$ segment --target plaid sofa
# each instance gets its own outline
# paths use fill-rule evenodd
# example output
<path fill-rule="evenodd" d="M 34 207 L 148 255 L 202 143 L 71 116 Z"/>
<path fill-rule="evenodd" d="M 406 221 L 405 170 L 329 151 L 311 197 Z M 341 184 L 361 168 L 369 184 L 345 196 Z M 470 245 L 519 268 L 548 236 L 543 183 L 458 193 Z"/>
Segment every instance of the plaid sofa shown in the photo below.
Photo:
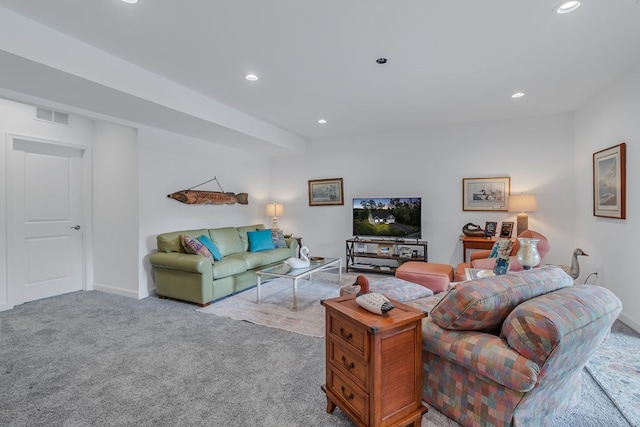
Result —
<path fill-rule="evenodd" d="M 582 367 L 607 336 L 622 307 L 619 300 L 611 291 L 599 286 L 573 285 L 573 280 L 559 268 L 550 266 L 491 278 L 459 283 L 446 293 L 405 302 L 430 313 L 423 321 L 423 400 L 464 426 L 550 426 L 554 417 L 576 403 L 579 396 Z"/>

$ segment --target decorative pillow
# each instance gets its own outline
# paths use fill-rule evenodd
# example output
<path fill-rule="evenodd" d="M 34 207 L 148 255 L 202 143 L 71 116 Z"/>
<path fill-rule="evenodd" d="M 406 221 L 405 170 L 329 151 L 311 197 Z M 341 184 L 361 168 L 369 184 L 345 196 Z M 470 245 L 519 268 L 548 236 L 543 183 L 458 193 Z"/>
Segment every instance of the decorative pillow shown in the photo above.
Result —
<path fill-rule="evenodd" d="M 466 282 L 462 285 L 453 287 L 441 301 L 430 311 L 430 316 L 437 325 L 444 329 L 457 330 L 492 331 L 501 325 L 512 310 L 521 303 L 532 298 L 572 285 L 574 280 L 558 267 L 550 266 L 525 271 Z"/>
<path fill-rule="evenodd" d="M 185 235 L 181 235 L 180 238 L 183 247 L 186 252 L 190 254 L 199 255 L 204 257 L 208 259 L 213 263 L 214 259 L 210 251 L 196 238 L 192 238 Z"/>
<path fill-rule="evenodd" d="M 273 243 L 275 248 L 286 248 L 288 247 L 286 242 L 282 231 L 274 229 L 271 229 L 271 235 Z"/>
<path fill-rule="evenodd" d="M 248 239 L 249 243 L 249 248 L 250 252 L 256 252 L 273 249 L 275 248 L 271 235 L 271 230 L 267 229 L 265 230 L 255 231 L 251 231 L 247 232 Z"/>
<path fill-rule="evenodd" d="M 488 258 L 507 257 L 511 254 L 511 252 L 513 245 L 513 241 L 509 239 L 501 240 L 496 242 L 493 246 L 490 254 Z"/>
<path fill-rule="evenodd" d="M 196 239 L 201 242 L 209 251 L 213 257 L 215 261 L 219 261 L 222 259 L 222 255 L 220 251 L 215 245 L 209 237 L 209 236 L 205 235 L 202 235 Z"/>

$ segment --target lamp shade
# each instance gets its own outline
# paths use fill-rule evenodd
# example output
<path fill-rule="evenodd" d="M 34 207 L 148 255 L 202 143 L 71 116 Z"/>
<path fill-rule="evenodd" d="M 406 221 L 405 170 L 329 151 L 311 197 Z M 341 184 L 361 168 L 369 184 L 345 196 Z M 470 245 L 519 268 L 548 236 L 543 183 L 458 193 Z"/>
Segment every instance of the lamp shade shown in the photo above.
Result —
<path fill-rule="evenodd" d="M 274 203 L 270 203 L 266 205 L 265 214 L 268 216 L 275 217 L 279 217 L 283 215 L 283 213 L 284 209 L 282 204 Z"/>
<path fill-rule="evenodd" d="M 509 203 L 508 212 L 534 212 L 537 208 L 537 204 L 535 195 L 529 194 L 521 194 L 519 195 L 513 195 L 509 197 Z"/>

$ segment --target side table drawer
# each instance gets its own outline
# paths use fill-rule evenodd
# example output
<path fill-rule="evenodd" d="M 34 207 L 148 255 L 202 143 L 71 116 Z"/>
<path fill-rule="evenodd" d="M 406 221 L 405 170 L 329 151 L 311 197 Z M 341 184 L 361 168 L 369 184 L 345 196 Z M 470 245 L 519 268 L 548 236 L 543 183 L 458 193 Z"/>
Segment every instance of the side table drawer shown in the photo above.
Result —
<path fill-rule="evenodd" d="M 329 341 L 329 345 L 328 354 L 330 362 L 338 369 L 345 370 L 349 375 L 347 376 L 364 389 L 367 389 L 368 385 L 367 376 L 368 368 L 368 364 L 363 360 L 362 356 L 355 356 L 352 352 L 345 350 L 345 344 L 332 337 Z"/>
<path fill-rule="evenodd" d="M 369 421 L 369 396 L 360 388 L 350 381 L 345 378 L 333 368 L 327 374 L 327 386 L 339 400 L 343 402 L 342 404 L 347 406 L 350 410 L 354 412 L 358 418 L 368 425 Z"/>
<path fill-rule="evenodd" d="M 367 332 L 351 323 L 331 315 L 330 320 L 329 333 L 337 340 L 346 344 L 355 350 L 359 354 L 363 356 L 368 361 L 368 350 L 366 344 Z"/>

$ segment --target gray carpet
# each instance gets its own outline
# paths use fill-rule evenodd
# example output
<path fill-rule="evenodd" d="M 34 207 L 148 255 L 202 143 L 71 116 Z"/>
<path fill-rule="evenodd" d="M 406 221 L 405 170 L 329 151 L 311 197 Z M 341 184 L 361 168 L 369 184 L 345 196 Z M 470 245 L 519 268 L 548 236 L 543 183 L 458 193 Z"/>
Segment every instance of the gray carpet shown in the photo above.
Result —
<path fill-rule="evenodd" d="M 338 408 L 333 414 L 326 414 L 326 400 L 320 388 L 324 377 L 324 340 L 225 318 L 197 313 L 194 305 L 151 297 L 140 301 L 99 292 L 79 292 L 25 304 L 0 314 L 0 426 L 348 426 L 352 425 Z M 557 420 L 554 426 L 622 426 L 629 425 L 585 370 L 581 404 Z M 456 426 L 453 422 L 433 412 L 424 416 L 423 426 Z"/>

